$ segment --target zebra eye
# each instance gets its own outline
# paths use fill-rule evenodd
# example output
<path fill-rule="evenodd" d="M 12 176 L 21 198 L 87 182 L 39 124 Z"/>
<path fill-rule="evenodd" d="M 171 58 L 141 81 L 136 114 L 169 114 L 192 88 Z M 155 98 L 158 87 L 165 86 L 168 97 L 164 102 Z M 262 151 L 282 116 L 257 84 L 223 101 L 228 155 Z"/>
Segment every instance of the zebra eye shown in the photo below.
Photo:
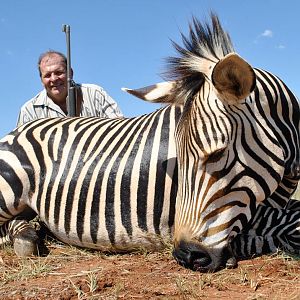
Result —
<path fill-rule="evenodd" d="M 219 149 L 211 153 L 207 159 L 207 162 L 212 163 L 216 162 L 220 160 L 224 154 L 226 150 L 226 148 L 221 148 L 223 149 Z"/>

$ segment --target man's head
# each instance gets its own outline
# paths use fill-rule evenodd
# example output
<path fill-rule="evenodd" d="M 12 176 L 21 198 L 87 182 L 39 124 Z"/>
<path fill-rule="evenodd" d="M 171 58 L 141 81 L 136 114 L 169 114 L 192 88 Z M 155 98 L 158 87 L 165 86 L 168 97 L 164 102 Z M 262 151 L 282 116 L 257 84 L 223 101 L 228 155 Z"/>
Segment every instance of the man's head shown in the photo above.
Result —
<path fill-rule="evenodd" d="M 64 110 L 66 110 L 66 99 L 68 91 L 67 90 L 67 60 L 64 54 L 56 51 L 48 51 L 40 55 L 38 62 L 38 67 L 41 80 L 46 90 L 49 97 Z M 71 76 L 72 78 L 72 71 Z"/>

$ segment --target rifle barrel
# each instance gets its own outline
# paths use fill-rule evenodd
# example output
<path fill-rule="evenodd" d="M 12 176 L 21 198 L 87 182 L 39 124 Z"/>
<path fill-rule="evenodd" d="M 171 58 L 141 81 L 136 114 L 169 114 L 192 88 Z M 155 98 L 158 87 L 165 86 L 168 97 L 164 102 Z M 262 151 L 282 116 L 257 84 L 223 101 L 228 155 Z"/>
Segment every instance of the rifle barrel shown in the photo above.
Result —
<path fill-rule="evenodd" d="M 68 93 L 67 102 L 68 116 L 72 116 L 70 117 L 76 116 L 76 90 L 74 82 L 71 76 L 71 56 L 70 35 L 70 31 L 71 33 L 70 25 L 63 25 L 62 30 L 66 35 L 67 55 L 67 83 Z"/>

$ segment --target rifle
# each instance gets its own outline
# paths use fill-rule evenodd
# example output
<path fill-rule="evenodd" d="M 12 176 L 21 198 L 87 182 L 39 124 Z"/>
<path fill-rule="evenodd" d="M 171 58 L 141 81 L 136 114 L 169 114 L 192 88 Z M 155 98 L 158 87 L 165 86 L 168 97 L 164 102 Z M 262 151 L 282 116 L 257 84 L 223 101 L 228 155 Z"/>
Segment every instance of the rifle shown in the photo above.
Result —
<path fill-rule="evenodd" d="M 76 105 L 77 101 L 76 96 L 76 87 L 75 83 L 71 77 L 71 63 L 70 42 L 70 25 L 63 25 L 62 30 L 66 34 L 67 54 L 67 86 L 68 90 L 67 103 L 68 116 L 73 117 L 77 115 L 76 112 Z"/>

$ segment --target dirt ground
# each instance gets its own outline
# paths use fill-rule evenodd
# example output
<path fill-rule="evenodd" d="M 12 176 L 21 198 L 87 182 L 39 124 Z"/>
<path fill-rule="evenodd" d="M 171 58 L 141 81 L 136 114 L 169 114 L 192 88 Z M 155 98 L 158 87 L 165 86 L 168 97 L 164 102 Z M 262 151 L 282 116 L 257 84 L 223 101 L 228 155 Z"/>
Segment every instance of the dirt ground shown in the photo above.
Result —
<path fill-rule="evenodd" d="M 119 255 L 105 255 L 98 252 L 92 252 L 52 242 L 48 246 L 51 252 L 47 257 L 21 258 L 16 257 L 11 247 L 5 247 L 0 250 L 0 300 L 27 299 L 35 299 L 39 300 L 50 299 L 63 300 L 72 299 L 252 299 L 290 299 L 300 299 L 300 258 L 279 254 L 241 261 L 236 269 L 227 269 L 211 274 L 203 274 L 185 269 L 176 263 L 169 250 L 159 253 L 148 253 L 144 252 Z"/>

